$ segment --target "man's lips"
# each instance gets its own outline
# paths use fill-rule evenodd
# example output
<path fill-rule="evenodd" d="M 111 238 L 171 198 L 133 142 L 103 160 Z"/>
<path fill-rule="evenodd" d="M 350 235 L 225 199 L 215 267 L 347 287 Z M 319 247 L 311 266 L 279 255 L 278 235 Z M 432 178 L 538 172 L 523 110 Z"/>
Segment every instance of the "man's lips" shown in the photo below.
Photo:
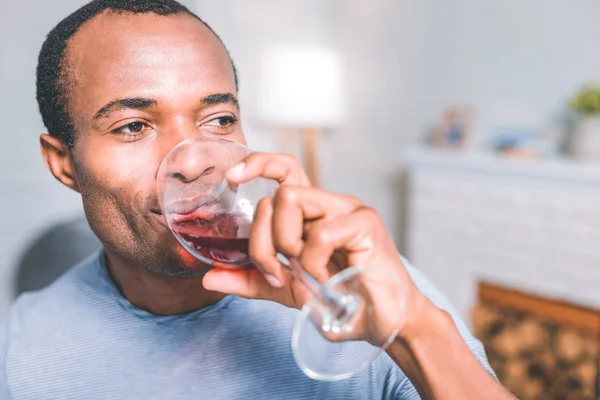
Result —
<path fill-rule="evenodd" d="M 174 214 L 185 215 L 190 214 L 206 203 L 207 202 L 202 200 L 206 197 L 201 195 L 188 198 L 182 198 L 175 201 L 170 202 L 165 208 L 168 212 L 168 214 Z"/>
<path fill-rule="evenodd" d="M 199 195 L 191 198 L 179 199 L 170 203 L 165 207 L 168 216 L 174 215 L 183 216 L 189 215 L 201 209 L 209 212 L 213 212 L 220 207 L 218 198 L 214 198 L 206 195 Z"/>
<path fill-rule="evenodd" d="M 178 222 L 183 222 L 189 220 L 195 219 L 196 215 L 194 211 L 198 210 L 197 209 L 189 211 L 188 213 L 176 214 L 170 212 L 169 217 L 170 223 Z M 164 225 L 168 227 L 168 224 L 162 212 L 155 210 L 151 210 L 151 214 L 159 218 L 160 222 Z"/>

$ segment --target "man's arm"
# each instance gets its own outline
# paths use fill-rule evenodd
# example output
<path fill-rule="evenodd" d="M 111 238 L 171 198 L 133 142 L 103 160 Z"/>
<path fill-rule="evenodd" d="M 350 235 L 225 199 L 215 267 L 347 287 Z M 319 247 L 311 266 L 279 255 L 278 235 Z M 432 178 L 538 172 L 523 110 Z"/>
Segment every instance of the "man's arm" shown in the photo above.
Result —
<path fill-rule="evenodd" d="M 370 337 L 385 337 L 396 328 L 400 329 L 400 336 L 387 352 L 400 368 L 393 368 L 392 373 L 405 372 L 426 399 L 508 399 L 513 397 L 480 364 L 464 342 L 451 320 L 427 298 L 399 257 L 396 247 L 381 217 L 373 210 L 354 197 L 328 192 L 311 186 L 299 163 L 288 156 L 260 153 L 254 153 L 228 171 L 227 178 L 230 183 L 239 184 L 261 177 L 278 181 L 281 185 L 273 197 L 262 199 L 257 206 L 249 239 L 249 254 L 259 269 L 233 270 L 215 267 L 203 277 L 204 289 L 251 298 L 265 299 L 300 308 L 311 299 L 310 291 L 291 278 L 277 258 L 277 253 L 298 259 L 305 270 L 319 281 L 326 281 L 333 272 L 355 266 L 368 266 L 381 273 L 399 279 L 384 279 L 364 285 L 374 306 L 373 312 L 365 315 L 368 325 L 342 334 L 344 340 L 363 340 Z M 406 308 L 399 310 L 397 297 L 389 295 L 397 292 L 397 280 L 404 283 Z M 395 396 L 400 390 L 400 398 L 416 398 L 414 391 L 407 397 L 402 395 L 403 386 L 408 386 L 405 380 L 399 379 L 399 382 L 388 380 L 400 389 L 390 391 Z M 390 317 L 396 313 L 402 322 Z"/>
<path fill-rule="evenodd" d="M 8 338 L 7 327 L 0 325 L 0 400 L 10 400 L 10 396 L 9 391 L 7 375 L 7 354 Z"/>
<path fill-rule="evenodd" d="M 410 324 L 413 329 L 403 332 L 387 350 L 388 354 L 396 364 L 400 366 L 422 399 L 482 399 L 490 400 L 515 398 L 497 382 L 487 361 L 483 347 L 480 342 L 473 337 L 466 326 L 446 299 L 424 276 L 421 272 L 415 269 L 405 261 L 406 267 L 417 287 L 426 297 L 422 312 L 416 316 L 420 320 Z M 415 390 L 403 383 L 393 394 L 387 394 L 393 398 L 405 398 Z M 395 387 L 389 383 L 388 388 Z"/>

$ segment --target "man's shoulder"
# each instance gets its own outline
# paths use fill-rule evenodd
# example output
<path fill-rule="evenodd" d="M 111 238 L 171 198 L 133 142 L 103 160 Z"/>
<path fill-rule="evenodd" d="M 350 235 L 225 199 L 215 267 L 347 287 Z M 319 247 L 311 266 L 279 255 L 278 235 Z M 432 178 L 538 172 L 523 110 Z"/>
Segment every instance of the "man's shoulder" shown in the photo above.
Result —
<path fill-rule="evenodd" d="M 15 301 L 9 311 L 8 318 L 6 322 L 7 336 L 25 332 L 33 325 L 38 326 L 46 321 L 49 325 L 59 317 L 69 313 L 70 308 L 76 307 L 80 304 L 92 282 L 94 275 L 93 271 L 97 268 L 99 254 L 94 254 L 70 269 L 62 276 L 50 285 L 40 290 L 21 294 Z"/>

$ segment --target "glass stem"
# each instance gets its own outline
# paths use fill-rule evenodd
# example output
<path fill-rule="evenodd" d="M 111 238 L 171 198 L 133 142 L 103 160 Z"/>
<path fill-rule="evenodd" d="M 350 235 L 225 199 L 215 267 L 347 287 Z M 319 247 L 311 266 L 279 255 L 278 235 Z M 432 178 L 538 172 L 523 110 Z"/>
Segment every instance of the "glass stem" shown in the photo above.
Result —
<path fill-rule="evenodd" d="M 332 312 L 338 322 L 342 322 L 350 318 L 353 314 L 356 307 L 356 300 L 353 295 L 339 293 L 319 283 L 301 267 L 299 260 L 295 258 L 287 258 L 278 254 L 278 258 L 287 269 L 288 269 L 295 279 L 299 280 L 311 293 L 318 302 Z"/>

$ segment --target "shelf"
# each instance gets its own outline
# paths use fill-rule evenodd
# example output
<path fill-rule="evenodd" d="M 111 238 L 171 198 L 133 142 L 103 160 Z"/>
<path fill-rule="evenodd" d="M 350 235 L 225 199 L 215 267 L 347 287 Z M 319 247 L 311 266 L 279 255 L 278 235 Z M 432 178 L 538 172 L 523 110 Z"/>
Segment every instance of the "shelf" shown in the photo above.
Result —
<path fill-rule="evenodd" d="M 423 168 L 475 174 L 499 175 L 529 179 L 567 182 L 597 186 L 600 190 L 600 164 L 586 163 L 571 159 L 564 158 L 544 159 L 510 159 L 487 153 L 466 152 L 462 153 L 419 147 L 414 147 L 407 150 L 403 155 L 406 167 L 410 169 L 415 168 Z"/>

